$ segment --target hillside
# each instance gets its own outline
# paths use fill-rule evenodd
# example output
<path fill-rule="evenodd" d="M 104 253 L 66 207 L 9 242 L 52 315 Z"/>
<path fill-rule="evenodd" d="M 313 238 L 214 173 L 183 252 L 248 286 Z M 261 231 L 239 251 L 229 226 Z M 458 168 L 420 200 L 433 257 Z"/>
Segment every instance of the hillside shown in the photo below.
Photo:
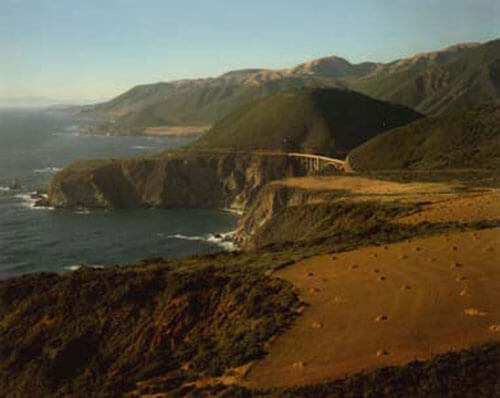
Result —
<path fill-rule="evenodd" d="M 126 134 L 142 134 L 147 126 L 210 125 L 243 105 L 277 92 L 306 87 L 336 87 L 349 88 L 381 100 L 403 104 L 426 114 L 437 114 L 447 111 L 499 100 L 500 96 L 499 69 L 500 39 L 485 44 L 475 43 L 463 43 L 441 50 L 419 54 L 387 63 L 365 62 L 354 64 L 343 58 L 333 55 L 312 60 L 289 68 L 273 70 L 265 69 L 246 69 L 227 72 L 219 77 L 154 83 L 137 86 L 107 102 L 79 108 L 78 112 L 108 118 L 108 121 L 92 127 L 87 131 L 93 133 Z"/>
<path fill-rule="evenodd" d="M 436 169 L 500 169 L 500 105 L 484 105 L 464 111 L 438 116 L 425 118 L 387 132 L 374 138 L 352 151 L 349 155 L 349 164 L 352 169 L 360 171 L 367 170 L 413 169 L 427 170 Z"/>
<path fill-rule="evenodd" d="M 0 282 L 0 335 L 2 342 L 0 350 L 0 389 L 2 397 L 117 397 L 135 389 L 145 382 L 167 390 L 175 388 L 202 375 L 220 376 L 226 368 L 238 366 L 263 355 L 263 345 L 271 337 L 282 332 L 295 316 L 293 310 L 299 303 L 291 285 L 285 282 L 263 276 L 231 271 L 222 272 L 207 268 L 200 271 L 181 272 L 172 270 L 166 261 L 149 261 L 117 271 L 112 269 L 96 271 L 89 269 L 60 276 L 53 274 L 28 275 Z"/>
<path fill-rule="evenodd" d="M 475 45 L 463 47 L 458 51 L 455 46 L 450 51 L 425 57 L 417 56 L 412 59 L 397 62 L 385 68 L 386 70 L 351 83 L 350 87 L 376 98 L 406 105 L 426 114 L 438 114 L 490 102 L 498 102 L 500 98 L 500 40 L 495 40 L 479 46 Z"/>
<path fill-rule="evenodd" d="M 253 103 L 245 105 L 217 123 L 206 133 L 192 144 L 190 148 L 218 148 L 259 149 L 292 152 L 304 152 L 339 156 L 343 156 L 351 149 L 381 132 L 396 126 L 402 125 L 419 118 L 419 114 L 406 107 L 381 102 L 348 90 L 334 89 L 307 89 L 283 92 L 275 94 Z"/>

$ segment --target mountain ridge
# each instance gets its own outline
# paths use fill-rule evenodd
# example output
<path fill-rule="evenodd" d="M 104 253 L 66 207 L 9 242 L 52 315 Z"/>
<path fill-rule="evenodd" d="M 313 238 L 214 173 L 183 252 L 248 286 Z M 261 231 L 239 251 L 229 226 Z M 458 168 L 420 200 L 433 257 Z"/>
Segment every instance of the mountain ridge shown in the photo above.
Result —
<path fill-rule="evenodd" d="M 104 116 L 110 119 L 110 123 L 100 125 L 102 132 L 117 134 L 140 134 L 147 127 L 166 125 L 209 125 L 219 120 L 241 106 L 276 92 L 305 87 L 335 87 L 348 88 L 377 99 L 406 105 L 426 114 L 436 114 L 486 102 L 500 102 L 500 39 L 482 43 L 459 43 L 441 50 L 419 53 L 411 57 L 399 59 L 388 63 L 364 62 L 354 64 L 343 58 L 335 55 L 313 59 L 288 68 L 276 69 L 251 68 L 229 71 L 217 77 L 179 80 L 138 85 L 107 102 L 80 108 L 80 112 Z"/>

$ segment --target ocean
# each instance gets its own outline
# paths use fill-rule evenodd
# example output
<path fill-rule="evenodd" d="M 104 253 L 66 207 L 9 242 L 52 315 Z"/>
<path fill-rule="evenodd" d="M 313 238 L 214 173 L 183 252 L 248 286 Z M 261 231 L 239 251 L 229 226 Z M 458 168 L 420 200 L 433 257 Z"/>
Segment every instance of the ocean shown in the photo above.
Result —
<path fill-rule="evenodd" d="M 173 258 L 233 249 L 230 242 L 225 242 L 218 236 L 234 230 L 236 223 L 236 215 L 223 211 L 167 209 L 113 210 L 72 210 L 35 208 L 30 197 L 31 192 L 46 185 L 57 171 L 74 161 L 82 159 L 121 158 L 147 155 L 184 146 L 193 137 L 120 137 L 83 135 L 79 133 L 79 126 L 88 122 L 62 113 L 37 110 L 0 110 L 0 279 L 32 272 L 64 272 L 77 269 L 82 266 L 104 267 L 117 264 L 123 264 L 158 256 Z M 21 187 L 13 190 L 10 186 L 15 178 Z"/>

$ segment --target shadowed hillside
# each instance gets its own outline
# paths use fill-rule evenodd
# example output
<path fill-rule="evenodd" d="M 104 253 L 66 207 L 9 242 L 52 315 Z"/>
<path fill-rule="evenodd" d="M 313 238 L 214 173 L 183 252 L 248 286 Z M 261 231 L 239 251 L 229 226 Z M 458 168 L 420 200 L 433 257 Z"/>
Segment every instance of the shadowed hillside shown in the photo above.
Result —
<path fill-rule="evenodd" d="M 485 105 L 464 111 L 444 115 L 422 119 L 377 136 L 354 150 L 349 155 L 349 165 L 355 170 L 426 169 L 451 169 L 456 168 L 485 169 L 498 169 L 500 165 L 500 105 Z"/>
<path fill-rule="evenodd" d="M 307 89 L 278 93 L 242 107 L 217 123 L 210 130 L 191 145 L 192 148 L 260 149 L 293 152 L 302 152 L 341 156 L 345 155 L 349 150 L 385 130 L 408 123 L 420 117 L 420 115 L 407 107 L 385 103 L 348 90 L 334 89 Z"/>

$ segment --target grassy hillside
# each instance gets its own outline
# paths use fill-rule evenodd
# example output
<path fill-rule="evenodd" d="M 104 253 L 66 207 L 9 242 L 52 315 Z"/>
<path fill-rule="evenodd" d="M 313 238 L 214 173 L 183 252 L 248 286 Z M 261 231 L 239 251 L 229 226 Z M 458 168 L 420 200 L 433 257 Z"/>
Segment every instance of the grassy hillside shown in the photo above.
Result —
<path fill-rule="evenodd" d="M 435 169 L 498 169 L 500 165 L 500 105 L 484 105 L 464 111 L 456 112 L 450 114 L 422 119 L 380 135 L 374 138 L 352 151 L 349 155 L 349 163 L 353 169 L 358 171 L 404 169 L 430 170 Z"/>
<path fill-rule="evenodd" d="M 351 91 L 338 89 L 305 89 L 274 94 L 259 101 L 243 106 L 214 125 L 212 129 L 192 144 L 192 148 L 262 149 L 268 150 L 305 152 L 341 156 L 354 147 L 383 131 L 416 120 L 420 115 L 408 108 L 378 101 Z"/>
<path fill-rule="evenodd" d="M 470 47 L 456 54 L 452 57 L 445 58 L 440 61 L 422 63 L 416 62 L 404 68 L 388 69 L 390 73 L 379 73 L 351 83 L 351 88 L 377 98 L 406 105 L 426 114 L 437 114 L 457 110 L 484 103 L 500 101 L 500 40 L 495 40 L 480 46 Z"/>

